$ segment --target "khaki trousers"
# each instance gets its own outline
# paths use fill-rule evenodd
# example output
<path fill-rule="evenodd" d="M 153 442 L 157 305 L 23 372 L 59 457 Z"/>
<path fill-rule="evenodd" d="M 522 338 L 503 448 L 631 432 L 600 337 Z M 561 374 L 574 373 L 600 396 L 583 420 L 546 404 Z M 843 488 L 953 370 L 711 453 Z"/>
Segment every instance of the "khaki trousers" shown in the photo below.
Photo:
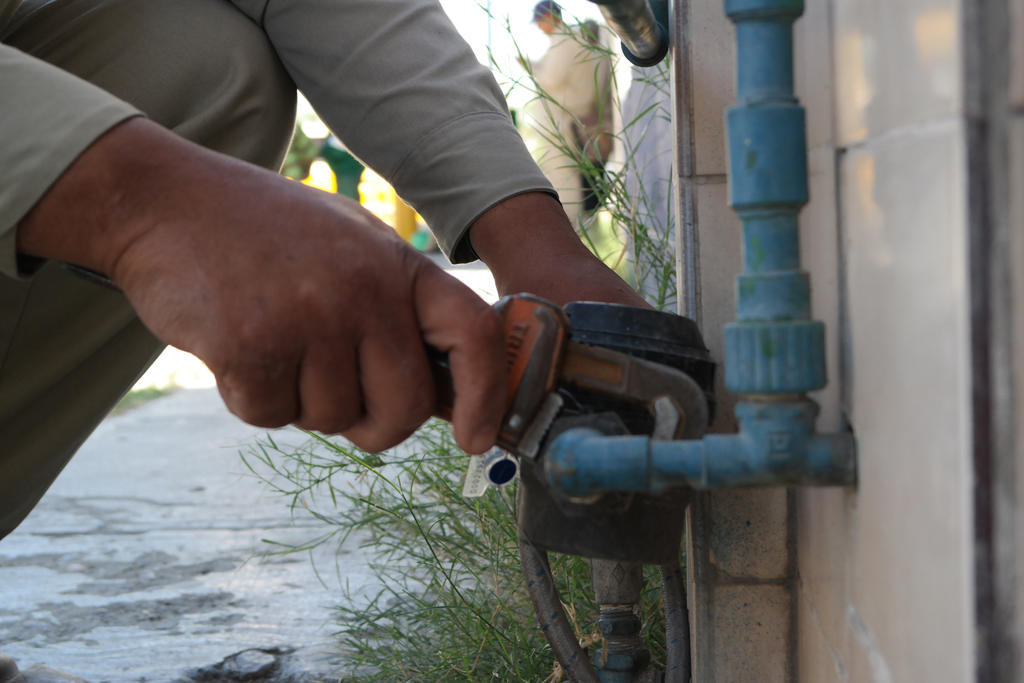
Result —
<path fill-rule="evenodd" d="M 29 0 L 0 32 L 3 42 L 96 84 L 140 109 L 150 118 L 189 139 L 210 148 L 276 170 L 282 162 L 294 125 L 295 89 L 261 29 L 224 0 L 51 0 Z M 121 295 L 71 274 L 59 264 L 48 263 L 30 279 L 19 281 L 0 276 L 0 538 L 7 534 L 23 520 L 90 433 L 164 347 L 145 329 Z"/>

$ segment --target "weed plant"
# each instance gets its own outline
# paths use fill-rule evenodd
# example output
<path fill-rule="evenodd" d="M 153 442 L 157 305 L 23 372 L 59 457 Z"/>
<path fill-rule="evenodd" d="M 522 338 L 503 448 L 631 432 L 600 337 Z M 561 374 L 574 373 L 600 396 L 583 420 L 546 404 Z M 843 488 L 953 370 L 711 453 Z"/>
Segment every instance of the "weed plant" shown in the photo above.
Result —
<path fill-rule="evenodd" d="M 286 546 L 272 541 L 272 552 L 304 552 L 326 544 L 365 548 L 381 584 L 368 594 L 343 587 L 337 611 L 338 640 L 351 665 L 347 680 L 386 681 L 555 681 L 562 677 L 535 618 L 521 574 L 515 524 L 516 484 L 469 499 L 460 494 L 468 457 L 454 445 L 448 424 L 431 420 L 405 445 L 383 456 L 369 455 L 340 440 L 309 433 L 309 441 L 299 448 L 284 446 L 268 436 L 242 455 L 249 468 L 289 501 L 295 515 L 315 518 L 320 530 L 304 543 Z M 602 210 L 582 225 L 581 237 L 606 263 L 628 275 L 654 306 L 671 310 L 675 300 L 675 261 L 670 239 L 672 207 L 659 205 L 636 179 L 652 176 L 639 167 L 638 152 L 647 124 L 668 114 L 661 104 L 647 106 L 611 131 L 622 153 L 603 170 L 552 122 L 561 105 L 536 85 L 527 68 L 527 77 L 512 81 L 510 87 L 527 88 L 552 118 L 534 118 L 536 130 L 560 147 L 580 172 L 588 175 L 601 200 Z M 580 558 L 552 555 L 552 571 L 574 629 L 585 645 L 599 642 L 588 564 Z M 655 666 L 664 661 L 663 622 L 656 568 L 646 568 L 642 610 L 646 638 Z M 665 66 L 640 77 L 645 86 L 666 95 L 668 81 Z M 618 57 L 598 42 L 583 39 L 581 46 L 598 57 Z M 616 91 L 609 109 L 598 114 L 609 117 L 621 109 Z M 665 167 L 662 182 L 669 183 L 670 169 Z"/>
<path fill-rule="evenodd" d="M 416 434 L 411 445 L 382 458 L 310 432 L 308 443 L 287 448 L 268 435 L 242 455 L 249 469 L 289 500 L 294 514 L 310 516 L 322 524 L 322 531 L 301 544 L 285 545 L 271 541 L 274 553 L 305 552 L 328 542 L 338 547 L 356 545 L 369 551 L 380 588 L 369 595 L 343 587 L 337 610 L 338 640 L 352 668 L 344 674 L 358 681 L 553 681 L 559 678 L 552 653 L 539 628 L 525 589 L 519 562 L 514 516 L 515 484 L 474 499 L 460 495 L 468 458 L 454 445 L 448 424 L 431 420 Z M 596 607 L 590 587 L 588 566 L 581 558 L 551 555 L 552 570 L 573 626 L 584 643 L 598 643 Z M 643 610 L 655 661 L 663 660 L 663 631 L 657 578 L 653 572 L 646 580 Z"/>

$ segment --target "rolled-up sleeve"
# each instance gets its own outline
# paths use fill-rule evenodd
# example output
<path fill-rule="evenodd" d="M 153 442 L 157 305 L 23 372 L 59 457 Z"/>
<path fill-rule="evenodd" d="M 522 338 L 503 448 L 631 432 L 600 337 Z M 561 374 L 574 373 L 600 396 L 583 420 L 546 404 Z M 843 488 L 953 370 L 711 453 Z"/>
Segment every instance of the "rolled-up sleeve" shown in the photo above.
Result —
<path fill-rule="evenodd" d="M 465 236 L 469 227 L 483 212 L 506 198 L 529 191 L 555 192 L 533 160 L 512 123 L 503 95 L 490 71 L 480 64 L 436 0 L 238 0 L 235 4 L 263 26 L 291 77 L 332 130 L 356 156 L 387 179 L 401 196 L 424 217 L 445 253 L 457 263 L 477 258 Z"/>
<path fill-rule="evenodd" d="M 16 250 L 16 226 L 21 219 L 39 200 L 64 171 L 96 138 L 121 121 L 139 114 L 135 108 L 104 91 L 70 74 L 8 46 L 0 44 L 0 92 L 4 93 L 4 102 L 0 109 L 0 127 L 3 143 L 0 147 L 0 273 L 9 276 L 23 275 Z"/>

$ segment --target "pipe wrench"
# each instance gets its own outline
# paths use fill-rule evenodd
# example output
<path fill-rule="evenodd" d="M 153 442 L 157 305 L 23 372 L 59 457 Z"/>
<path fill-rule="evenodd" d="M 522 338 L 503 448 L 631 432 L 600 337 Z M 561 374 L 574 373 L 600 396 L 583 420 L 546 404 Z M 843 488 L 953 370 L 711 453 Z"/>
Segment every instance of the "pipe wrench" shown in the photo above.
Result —
<path fill-rule="evenodd" d="M 654 418 L 653 439 L 697 438 L 707 426 L 708 406 L 702 390 L 692 378 L 680 370 L 613 350 L 573 341 L 569 319 L 559 306 L 533 295 L 519 294 L 504 297 L 494 305 L 503 320 L 506 350 L 509 407 L 498 434 L 497 444 L 507 451 L 521 457 L 536 459 L 549 428 L 563 410 L 566 398 L 574 389 L 604 396 L 617 403 L 644 406 Z M 428 348 L 437 392 L 437 416 L 450 420 L 454 396 L 446 354 Z"/>

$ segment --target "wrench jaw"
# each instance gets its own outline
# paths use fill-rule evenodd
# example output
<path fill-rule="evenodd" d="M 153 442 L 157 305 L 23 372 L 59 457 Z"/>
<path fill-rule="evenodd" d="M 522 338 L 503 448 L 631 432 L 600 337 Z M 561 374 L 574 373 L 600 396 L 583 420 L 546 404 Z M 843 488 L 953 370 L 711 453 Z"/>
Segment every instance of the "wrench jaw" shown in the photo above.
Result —
<path fill-rule="evenodd" d="M 502 442 L 503 434 L 498 444 L 522 457 L 536 459 L 548 430 L 566 407 L 568 397 L 577 408 L 582 403 L 580 390 L 591 394 L 590 400 L 602 409 L 578 409 L 580 414 L 592 414 L 619 409 L 624 413 L 637 413 L 642 407 L 653 420 L 649 435 L 656 440 L 695 438 L 702 433 L 708 421 L 708 410 L 702 389 L 683 372 L 606 349 L 569 342 L 561 374 L 562 390 L 548 394 L 528 425 L 516 433 L 520 434 L 517 442 Z"/>
<path fill-rule="evenodd" d="M 661 441 L 671 440 L 678 434 L 682 434 L 686 425 L 686 415 L 675 400 L 670 396 L 664 395 L 656 398 L 652 404 L 652 410 L 655 420 L 651 436 L 652 440 Z"/>
<path fill-rule="evenodd" d="M 550 428 L 564 407 L 564 400 L 558 392 L 550 392 L 545 399 L 533 420 L 522 432 L 522 436 L 517 443 L 502 443 L 500 436 L 498 445 L 520 457 L 532 460 L 536 460 Z"/>
<path fill-rule="evenodd" d="M 685 508 L 694 493 L 690 488 L 679 488 L 659 494 L 602 492 L 583 498 L 570 498 L 547 484 L 544 453 L 548 445 L 569 429 L 585 427 L 607 436 L 645 435 L 657 440 L 697 438 L 706 430 L 709 420 L 708 398 L 713 380 L 713 367 L 700 340 L 676 346 L 654 360 L 632 355 L 627 331 L 639 328 L 626 318 L 627 307 L 614 307 L 619 333 L 613 349 L 602 348 L 589 338 L 581 342 L 574 328 L 566 349 L 558 392 L 562 405 L 549 427 L 535 459 L 523 458 L 521 464 L 517 523 L 520 537 L 543 550 L 594 558 L 659 565 L 677 561 L 682 538 Z M 692 364 L 705 363 L 702 383 L 679 368 L 666 365 L 665 358 L 675 355 Z M 679 317 L 639 309 L 646 320 Z"/>
<path fill-rule="evenodd" d="M 652 436 L 656 433 L 663 439 L 699 438 L 706 429 L 710 420 L 709 408 L 704 391 L 689 375 L 675 368 L 632 356 L 626 353 L 570 341 L 567 346 L 561 374 L 562 383 L 588 393 L 600 409 L 610 409 L 614 405 L 630 412 L 626 405 L 641 406 L 654 421 L 650 429 L 641 427 L 631 433 Z"/>

